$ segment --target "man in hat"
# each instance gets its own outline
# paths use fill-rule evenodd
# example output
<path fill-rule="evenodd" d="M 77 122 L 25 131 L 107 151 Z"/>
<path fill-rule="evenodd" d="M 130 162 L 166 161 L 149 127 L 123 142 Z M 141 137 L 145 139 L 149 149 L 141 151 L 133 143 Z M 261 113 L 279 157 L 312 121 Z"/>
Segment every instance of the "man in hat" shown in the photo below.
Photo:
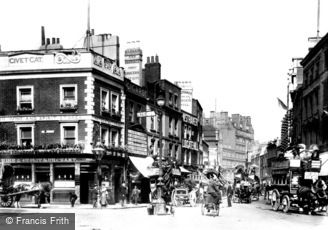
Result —
<path fill-rule="evenodd" d="M 93 208 L 97 208 L 98 206 L 98 193 L 99 193 L 98 189 L 98 185 L 96 184 L 95 183 L 94 187 L 91 192 L 91 196 L 93 201 Z"/>

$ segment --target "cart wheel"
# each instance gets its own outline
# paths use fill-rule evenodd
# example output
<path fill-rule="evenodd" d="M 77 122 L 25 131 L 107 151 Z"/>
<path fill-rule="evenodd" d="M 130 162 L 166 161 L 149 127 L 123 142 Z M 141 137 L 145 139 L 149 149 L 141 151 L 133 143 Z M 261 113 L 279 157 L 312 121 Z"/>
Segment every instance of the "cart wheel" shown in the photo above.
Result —
<path fill-rule="evenodd" d="M 2 207 L 10 207 L 12 205 L 13 201 L 13 197 L 11 196 L 2 196 L 1 199 L 1 203 L 0 203 Z"/>
<path fill-rule="evenodd" d="M 290 205 L 290 200 L 288 196 L 286 195 L 285 194 L 282 198 L 282 200 L 281 204 L 283 208 L 284 209 L 282 209 L 284 213 L 287 213 L 289 211 Z"/>
<path fill-rule="evenodd" d="M 273 210 L 276 211 L 279 209 L 280 203 L 280 195 L 278 191 L 279 190 L 274 189 L 276 190 L 273 190 L 272 194 L 271 205 Z"/>

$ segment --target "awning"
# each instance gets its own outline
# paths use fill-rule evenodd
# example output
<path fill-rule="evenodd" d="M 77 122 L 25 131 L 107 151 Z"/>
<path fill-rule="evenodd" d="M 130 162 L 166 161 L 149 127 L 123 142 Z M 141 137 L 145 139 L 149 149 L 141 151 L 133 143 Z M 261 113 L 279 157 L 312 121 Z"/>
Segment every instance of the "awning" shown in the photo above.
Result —
<path fill-rule="evenodd" d="M 154 160 L 150 157 L 144 158 L 139 157 L 135 157 L 129 156 L 130 159 L 133 164 L 142 175 L 147 178 L 152 174 L 152 170 L 151 172 L 150 168 Z"/>
<path fill-rule="evenodd" d="M 180 169 L 182 173 L 193 173 L 191 172 L 183 167 L 184 166 L 180 166 Z"/>
<path fill-rule="evenodd" d="M 319 174 L 319 176 L 328 176 L 328 152 L 325 152 L 320 154 L 320 159 L 322 164 L 321 166 L 321 170 Z"/>

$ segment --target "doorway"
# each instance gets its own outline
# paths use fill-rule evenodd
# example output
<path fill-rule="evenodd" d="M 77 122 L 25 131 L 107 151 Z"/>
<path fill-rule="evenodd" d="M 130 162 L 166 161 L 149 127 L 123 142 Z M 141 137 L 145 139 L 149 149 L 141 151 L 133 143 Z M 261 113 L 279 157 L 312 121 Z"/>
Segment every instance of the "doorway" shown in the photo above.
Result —
<path fill-rule="evenodd" d="M 83 204 L 88 204 L 92 203 L 92 201 L 91 192 L 94 186 L 95 182 L 95 173 L 82 173 L 81 171 L 80 178 L 80 203 Z"/>

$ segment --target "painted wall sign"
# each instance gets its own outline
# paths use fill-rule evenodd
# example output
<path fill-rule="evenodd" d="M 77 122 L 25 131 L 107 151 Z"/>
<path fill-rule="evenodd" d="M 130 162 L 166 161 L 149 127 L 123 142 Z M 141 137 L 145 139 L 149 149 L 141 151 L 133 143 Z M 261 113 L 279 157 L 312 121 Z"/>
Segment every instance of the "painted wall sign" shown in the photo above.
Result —
<path fill-rule="evenodd" d="M 132 130 L 128 130 L 128 151 L 131 153 L 147 156 L 147 135 L 144 133 L 139 132 Z"/>
<path fill-rule="evenodd" d="M 37 63 L 38 64 L 42 62 L 43 60 L 43 56 L 37 55 L 23 54 L 25 55 L 18 55 L 13 57 L 9 57 L 8 60 L 9 65 L 13 65 L 18 64 L 16 65 L 25 64 L 33 64 Z"/>
<path fill-rule="evenodd" d="M 3 162 L 6 163 L 58 163 L 79 162 L 84 162 L 93 161 L 92 159 L 84 158 L 10 158 L 6 159 L 3 159 Z"/>

